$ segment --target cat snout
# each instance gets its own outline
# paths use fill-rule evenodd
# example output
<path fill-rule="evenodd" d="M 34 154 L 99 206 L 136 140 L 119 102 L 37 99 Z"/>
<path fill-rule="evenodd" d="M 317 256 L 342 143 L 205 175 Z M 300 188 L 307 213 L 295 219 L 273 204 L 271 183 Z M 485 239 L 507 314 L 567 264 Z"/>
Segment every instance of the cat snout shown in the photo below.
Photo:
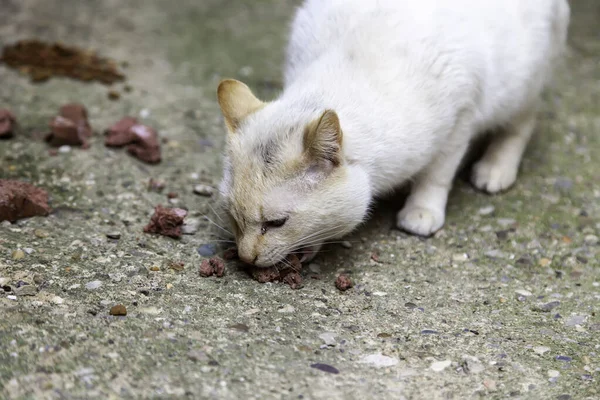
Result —
<path fill-rule="evenodd" d="M 242 262 L 249 264 L 255 264 L 257 259 L 258 259 L 258 256 L 250 255 L 241 255 L 240 253 L 239 257 Z"/>

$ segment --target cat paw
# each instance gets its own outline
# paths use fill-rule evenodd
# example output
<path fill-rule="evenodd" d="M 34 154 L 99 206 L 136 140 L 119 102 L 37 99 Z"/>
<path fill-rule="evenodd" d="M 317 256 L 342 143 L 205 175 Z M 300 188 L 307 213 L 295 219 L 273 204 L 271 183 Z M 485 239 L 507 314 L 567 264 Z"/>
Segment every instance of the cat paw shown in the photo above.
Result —
<path fill-rule="evenodd" d="M 413 205 L 411 206 L 406 206 L 397 214 L 397 224 L 398 228 L 413 234 L 426 237 L 430 236 L 437 231 L 443 226 L 445 219 L 445 214 L 443 210 L 441 211 Z"/>
<path fill-rule="evenodd" d="M 476 188 L 491 194 L 494 194 L 505 190 L 512 186 L 516 180 L 517 174 L 517 169 L 511 166 L 507 166 L 496 163 L 492 163 L 488 161 L 482 160 L 474 165 L 472 170 L 471 181 Z"/>

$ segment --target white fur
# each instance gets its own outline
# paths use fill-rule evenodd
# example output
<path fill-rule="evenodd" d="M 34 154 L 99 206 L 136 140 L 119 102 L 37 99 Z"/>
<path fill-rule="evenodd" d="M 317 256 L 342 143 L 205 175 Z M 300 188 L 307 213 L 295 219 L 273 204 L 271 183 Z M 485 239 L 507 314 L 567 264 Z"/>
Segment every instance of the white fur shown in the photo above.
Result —
<path fill-rule="evenodd" d="M 303 190 L 297 184 L 290 190 L 295 194 L 293 207 L 280 192 L 287 185 L 275 181 L 264 185 L 263 197 L 273 214 L 293 208 L 302 221 L 291 222 L 295 231 L 306 235 L 328 226 L 341 225 L 336 236 L 349 232 L 363 220 L 373 198 L 386 193 L 409 180 L 414 180 L 412 192 L 397 218 L 400 227 L 419 235 L 428 235 L 443 227 L 447 197 L 457 168 L 470 142 L 477 134 L 499 126 L 505 127 L 505 133 L 496 137 L 481 161 L 473 169 L 473 184 L 492 193 L 508 188 L 515 180 L 521 157 L 534 126 L 536 105 L 543 87 L 549 82 L 552 66 L 564 50 L 570 8 L 565 0 L 308 0 L 299 9 L 293 22 L 285 70 L 285 87 L 282 96 L 248 118 L 234 142 L 230 143 L 229 158 L 255 157 L 250 151 L 257 143 L 278 137 L 285 131 L 295 131 L 291 138 L 281 143 L 281 159 L 296 157 L 302 150 L 302 127 L 329 108 L 338 114 L 343 134 L 342 150 L 345 162 L 334 186 Z M 232 196 L 231 170 L 237 166 L 228 160 L 221 192 L 225 198 Z M 259 265 L 283 256 L 284 245 L 267 244 L 265 252 L 271 257 L 259 261 Z M 292 236 L 273 236 L 275 240 L 298 240 Z"/>
<path fill-rule="evenodd" d="M 351 0 L 308 0 L 299 10 L 294 21 L 287 56 L 284 102 L 307 98 L 337 111 L 344 131 L 346 157 L 356 160 L 367 171 L 375 197 L 413 178 L 417 179 L 415 190 L 399 218 L 400 226 L 421 235 L 428 235 L 441 227 L 444 221 L 446 199 L 452 178 L 470 140 L 477 134 L 498 126 L 504 126 L 520 139 L 499 139 L 504 145 L 493 144 L 496 153 L 486 155 L 474 170 L 474 184 L 493 193 L 507 188 L 514 182 L 522 153 L 533 128 L 531 121 L 541 91 L 550 77 L 551 67 L 564 48 L 569 17 L 569 6 L 565 0 L 389 0 L 373 1 Z M 524 119 L 526 127 L 517 124 Z"/>

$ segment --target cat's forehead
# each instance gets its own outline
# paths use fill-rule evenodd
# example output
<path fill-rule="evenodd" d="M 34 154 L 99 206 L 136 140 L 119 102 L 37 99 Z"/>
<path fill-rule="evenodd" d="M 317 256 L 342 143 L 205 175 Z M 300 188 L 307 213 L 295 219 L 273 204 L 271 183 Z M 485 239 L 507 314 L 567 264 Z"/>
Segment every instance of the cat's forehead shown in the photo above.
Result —
<path fill-rule="evenodd" d="M 264 218 L 266 214 L 270 214 L 285 208 L 291 208 L 296 191 L 297 181 L 303 167 L 301 159 L 296 155 L 291 155 L 287 158 L 282 159 L 280 153 L 287 151 L 276 146 L 256 149 L 245 157 L 233 157 L 231 165 L 231 185 L 230 192 L 231 206 L 242 216 L 249 219 L 256 220 Z"/>

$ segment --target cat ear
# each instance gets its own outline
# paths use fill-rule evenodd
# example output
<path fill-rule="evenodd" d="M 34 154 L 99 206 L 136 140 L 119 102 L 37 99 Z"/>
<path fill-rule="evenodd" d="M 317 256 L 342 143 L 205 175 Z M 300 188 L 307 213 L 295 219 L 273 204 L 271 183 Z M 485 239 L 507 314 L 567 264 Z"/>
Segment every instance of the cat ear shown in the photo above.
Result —
<path fill-rule="evenodd" d="M 256 98 L 248 86 L 238 80 L 228 79 L 220 82 L 217 91 L 218 101 L 227 127 L 230 132 L 236 131 L 239 127 L 244 118 L 255 112 L 259 109 L 263 107 L 265 103 Z"/>
<path fill-rule="evenodd" d="M 333 166 L 338 166 L 342 161 L 342 155 L 341 153 L 343 136 L 338 116 L 333 110 L 326 110 L 319 119 L 315 120 L 306 127 L 303 140 L 304 150 L 312 163 L 317 162 L 327 161 L 333 164 Z"/>

